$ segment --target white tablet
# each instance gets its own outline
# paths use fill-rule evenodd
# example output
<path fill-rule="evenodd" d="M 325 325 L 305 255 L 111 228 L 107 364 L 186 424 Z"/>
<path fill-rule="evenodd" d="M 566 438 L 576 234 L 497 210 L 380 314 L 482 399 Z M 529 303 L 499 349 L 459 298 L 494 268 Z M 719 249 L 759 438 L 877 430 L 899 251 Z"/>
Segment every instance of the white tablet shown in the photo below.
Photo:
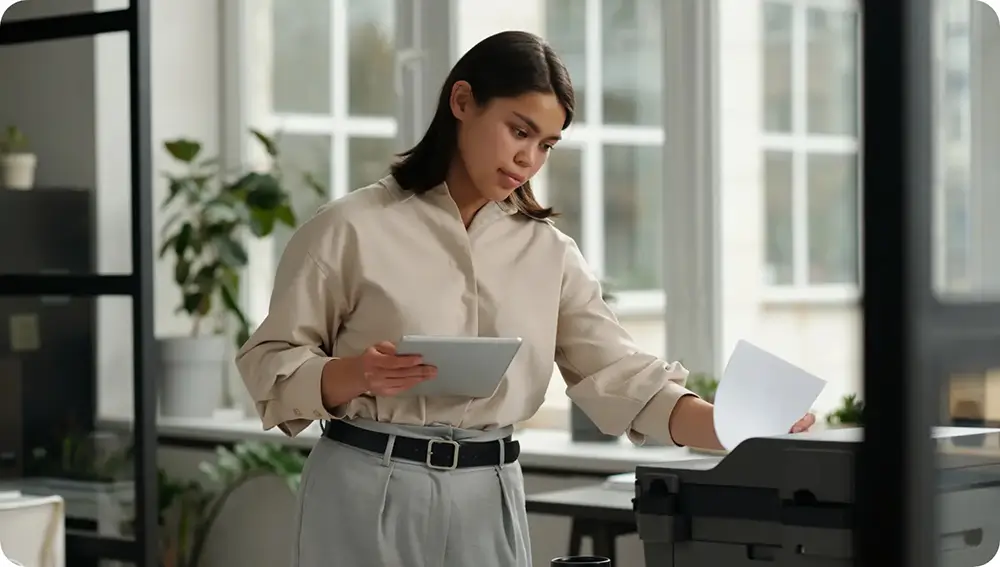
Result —
<path fill-rule="evenodd" d="M 493 395 L 522 343 L 522 338 L 420 336 L 408 334 L 397 345 L 397 355 L 417 354 L 422 356 L 424 363 L 437 367 L 437 376 L 397 395 L 405 397 L 424 396 L 456 396 L 478 398 L 487 398 Z"/>

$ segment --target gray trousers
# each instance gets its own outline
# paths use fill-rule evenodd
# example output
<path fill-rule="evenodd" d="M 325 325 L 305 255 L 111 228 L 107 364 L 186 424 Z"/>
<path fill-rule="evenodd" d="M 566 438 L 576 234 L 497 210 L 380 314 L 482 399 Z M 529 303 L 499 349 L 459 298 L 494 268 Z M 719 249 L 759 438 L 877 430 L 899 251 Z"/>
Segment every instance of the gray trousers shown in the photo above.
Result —
<path fill-rule="evenodd" d="M 531 567 L 530 548 L 522 473 L 519 464 L 445 471 L 432 469 L 423 464 L 388 458 L 392 443 L 384 456 L 322 438 L 311 452 L 304 471 L 300 491 L 292 567 Z M 511 433 L 509 429 L 486 432 L 444 427 L 413 427 L 363 421 L 352 421 L 356 425 L 394 435 L 424 438 L 452 439 L 456 441 L 496 442 Z"/>

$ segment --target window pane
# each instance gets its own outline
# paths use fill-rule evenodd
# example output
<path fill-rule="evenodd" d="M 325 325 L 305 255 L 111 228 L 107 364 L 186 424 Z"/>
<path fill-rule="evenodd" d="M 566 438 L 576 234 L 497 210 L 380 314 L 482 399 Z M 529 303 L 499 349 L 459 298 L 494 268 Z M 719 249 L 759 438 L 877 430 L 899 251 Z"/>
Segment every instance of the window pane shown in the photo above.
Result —
<path fill-rule="evenodd" d="M 938 116 L 936 153 L 942 172 L 936 187 L 935 242 L 936 253 L 935 257 L 936 287 L 940 293 L 968 293 L 975 285 L 975 277 L 972 237 L 975 223 L 972 208 L 973 199 L 981 198 L 982 188 L 973 188 L 973 146 L 972 95 L 970 88 L 972 81 L 971 57 L 972 45 L 969 6 L 952 2 L 939 7 L 943 36 L 938 44 L 939 54 L 935 71 Z M 983 156 L 989 159 L 989 155 L 983 151 Z"/>
<path fill-rule="evenodd" d="M 318 208 L 329 200 L 328 196 L 317 195 L 314 191 L 299 180 L 301 176 L 298 172 L 308 172 L 322 183 L 328 184 L 331 177 L 331 156 L 332 144 L 329 136 L 301 135 L 293 135 L 283 134 L 278 139 L 282 167 L 288 174 L 286 178 L 287 188 L 292 194 L 292 207 L 300 224 L 315 214 Z M 275 253 L 279 258 L 294 230 L 279 225 L 275 230 L 274 237 Z"/>
<path fill-rule="evenodd" d="M 583 247 L 582 234 L 582 151 L 576 148 L 560 147 L 553 151 L 548 159 L 545 167 L 548 198 L 546 204 L 554 208 L 560 216 L 555 219 L 555 223 L 558 228 L 576 241 L 578 246 Z"/>
<path fill-rule="evenodd" d="M 602 16 L 601 23 L 603 34 L 602 58 L 604 123 L 610 123 L 659 126 L 662 122 L 662 54 L 660 38 L 661 22 L 660 12 L 662 0 L 601 0 Z"/>
<path fill-rule="evenodd" d="M 807 12 L 807 41 L 806 66 L 808 70 L 807 89 L 807 119 L 809 132 L 818 134 L 857 135 L 857 87 L 858 75 L 857 52 L 857 14 L 850 12 L 810 8 Z"/>
<path fill-rule="evenodd" d="M 763 90 L 763 121 L 766 132 L 787 133 L 792 131 L 792 8 L 788 4 L 765 2 L 763 12 L 763 56 L 762 60 Z"/>
<path fill-rule="evenodd" d="M 396 147 L 395 140 L 391 138 L 365 138 L 351 137 L 348 144 L 349 190 L 354 190 L 372 184 L 387 175 Z"/>
<path fill-rule="evenodd" d="M 569 71 L 573 84 L 576 98 L 575 123 L 582 123 L 586 121 L 586 83 L 587 79 L 586 68 L 586 1 L 576 0 L 548 0 L 545 4 L 545 37 L 557 52 Z"/>
<path fill-rule="evenodd" d="M 765 152 L 764 157 L 765 221 L 766 251 L 764 281 L 766 285 L 791 285 L 794 280 L 794 261 L 793 198 L 792 183 L 793 167 L 792 154 L 785 152 Z"/>
<path fill-rule="evenodd" d="M 808 200 L 809 284 L 848 284 L 857 282 L 858 215 L 857 161 L 854 155 L 811 155 L 808 159 Z"/>
<path fill-rule="evenodd" d="M 349 65 L 348 96 L 349 114 L 371 116 L 393 116 L 396 109 L 395 73 L 394 62 L 395 0 L 352 0 L 348 2 L 349 36 Z"/>
<path fill-rule="evenodd" d="M 331 110 L 331 21 L 330 0 L 272 0 L 272 43 L 273 48 L 271 71 L 272 106 L 275 112 L 288 112 L 329 114 Z"/>
<path fill-rule="evenodd" d="M 606 275 L 613 285 L 624 290 L 660 290 L 663 285 L 663 242 L 662 219 L 664 185 L 663 180 L 663 149 L 659 146 L 605 146 L 604 151 L 605 170 L 604 177 L 605 268 Z"/>

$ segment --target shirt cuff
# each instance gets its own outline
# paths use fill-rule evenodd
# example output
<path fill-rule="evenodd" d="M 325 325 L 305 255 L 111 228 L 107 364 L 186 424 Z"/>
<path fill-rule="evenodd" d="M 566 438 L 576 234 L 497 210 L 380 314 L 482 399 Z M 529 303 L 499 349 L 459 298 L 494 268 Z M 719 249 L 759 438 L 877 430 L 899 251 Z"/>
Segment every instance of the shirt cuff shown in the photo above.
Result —
<path fill-rule="evenodd" d="M 309 360 L 300 366 L 294 373 L 278 383 L 275 388 L 275 398 L 282 401 L 282 415 L 277 416 L 280 421 L 303 420 L 323 420 L 332 419 L 332 415 L 324 406 L 322 400 L 321 386 L 323 370 L 327 363 L 334 358 L 320 357 Z"/>
<path fill-rule="evenodd" d="M 668 382 L 666 386 L 655 394 L 636 416 L 627 432 L 627 438 L 635 445 L 643 445 L 648 437 L 666 446 L 681 447 L 673 440 L 670 430 L 670 417 L 678 401 L 684 397 L 697 395 L 683 387 L 673 382 Z"/>

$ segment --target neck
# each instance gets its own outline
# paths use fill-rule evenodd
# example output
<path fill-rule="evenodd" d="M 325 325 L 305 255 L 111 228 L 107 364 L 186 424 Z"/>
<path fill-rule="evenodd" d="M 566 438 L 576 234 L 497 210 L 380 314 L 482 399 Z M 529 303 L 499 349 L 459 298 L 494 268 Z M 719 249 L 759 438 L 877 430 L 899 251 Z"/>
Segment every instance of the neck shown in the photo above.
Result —
<path fill-rule="evenodd" d="M 456 160 L 450 168 L 445 180 L 450 194 L 458 208 L 464 225 L 468 228 L 476 214 L 489 201 L 482 197 L 476 189 L 464 166 L 460 160 Z"/>

